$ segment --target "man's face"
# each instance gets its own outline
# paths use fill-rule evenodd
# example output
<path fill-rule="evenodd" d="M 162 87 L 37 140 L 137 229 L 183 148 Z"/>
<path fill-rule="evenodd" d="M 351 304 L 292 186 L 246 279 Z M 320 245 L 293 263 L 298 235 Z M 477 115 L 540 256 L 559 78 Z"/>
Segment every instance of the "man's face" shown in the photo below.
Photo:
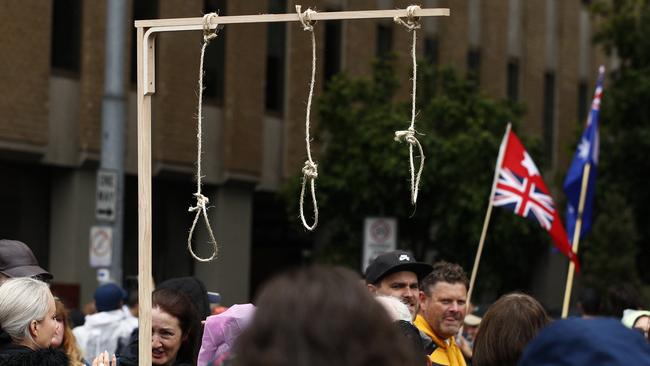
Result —
<path fill-rule="evenodd" d="M 418 280 L 415 273 L 407 271 L 402 271 L 389 274 L 381 280 L 378 285 L 368 285 L 370 291 L 378 295 L 392 296 L 398 298 L 407 305 L 412 316 L 414 318 L 418 311 L 419 307 L 419 293 Z"/>
<path fill-rule="evenodd" d="M 446 339 L 457 334 L 462 324 L 467 311 L 467 289 L 463 283 L 456 283 L 438 282 L 429 288 L 431 296 L 427 296 L 422 290 L 420 293 L 420 301 L 422 310 L 422 314 L 437 336 Z"/>

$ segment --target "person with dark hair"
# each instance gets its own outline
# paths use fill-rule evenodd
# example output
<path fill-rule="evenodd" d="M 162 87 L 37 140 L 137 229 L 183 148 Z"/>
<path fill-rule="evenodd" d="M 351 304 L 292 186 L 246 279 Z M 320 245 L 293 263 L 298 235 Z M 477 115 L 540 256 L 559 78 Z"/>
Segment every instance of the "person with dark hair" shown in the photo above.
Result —
<path fill-rule="evenodd" d="M 628 283 L 612 285 L 607 288 L 604 306 L 604 315 L 619 318 L 623 316 L 624 309 L 641 309 L 642 307 L 641 298 L 637 289 L 632 285 Z"/>
<path fill-rule="evenodd" d="M 601 297 L 599 292 L 595 288 L 587 287 L 583 288 L 578 299 L 577 307 L 579 312 L 583 318 L 593 318 L 601 315 Z"/>
<path fill-rule="evenodd" d="M 467 294 L 469 282 L 465 272 L 459 265 L 442 261 L 434 264 L 432 272 L 421 281 L 420 288 L 420 311 L 414 323 L 419 329 L 432 339 L 437 347 L 428 355 L 433 365 L 465 366 L 466 362 L 459 347 L 453 337 L 459 332 L 467 312 Z"/>
<path fill-rule="evenodd" d="M 0 366 L 19 366 L 30 365 L 37 366 L 50 365 L 65 366 L 69 364 L 67 355 L 61 350 L 50 348 L 53 337 L 58 327 L 56 320 L 56 309 L 54 299 L 49 288 L 46 283 L 32 278 L 24 277 L 7 280 L 0 288 L 0 322 L 10 341 L 0 341 Z"/>
<path fill-rule="evenodd" d="M 125 291 L 119 286 L 113 283 L 107 283 L 98 287 L 94 294 L 94 301 L 97 313 L 86 316 L 84 324 L 73 329 L 73 333 L 82 352 L 84 358 L 89 359 L 94 357 L 100 353 L 106 351 L 110 353 L 115 353 L 119 346 L 127 342 L 131 333 L 138 324 L 132 323 L 122 309 L 123 301 L 126 295 Z"/>
<path fill-rule="evenodd" d="M 419 311 L 419 281 L 432 270 L 431 265 L 415 261 L 412 255 L 405 251 L 399 250 L 395 250 L 377 256 L 368 266 L 365 272 L 365 278 L 366 284 L 370 292 L 376 295 L 390 296 L 398 298 L 407 305 L 411 314 L 413 320 Z"/>
<path fill-rule="evenodd" d="M 201 319 L 198 311 L 189 297 L 181 291 L 169 288 L 156 289 L 152 295 L 152 311 L 151 315 L 152 321 L 152 365 L 169 366 L 183 366 L 196 365 L 200 345 L 201 327 Z M 122 355 L 117 358 L 119 366 L 138 366 L 137 339 L 128 347 L 133 351 L 126 355 Z M 103 357 L 108 360 L 108 354 Z M 109 364 L 104 362 L 105 366 Z"/>
<path fill-rule="evenodd" d="M 235 366 L 366 366 L 398 366 L 421 365 L 424 361 L 410 346 L 392 323 L 387 313 L 359 283 L 359 277 L 348 269 L 317 266 L 311 266 L 285 273 L 274 279 L 264 287 L 256 303 L 257 309 L 250 324 L 235 344 Z"/>
<path fill-rule="evenodd" d="M 516 366 L 522 353 L 527 344 L 536 336 L 539 331 L 551 321 L 547 313 L 541 304 L 531 296 L 520 293 L 513 293 L 502 296 L 490 306 L 483 317 L 474 343 L 472 363 L 473 366 Z"/>
<path fill-rule="evenodd" d="M 555 321 L 541 330 L 535 339 L 531 341 L 525 349 L 518 366 L 537 366 L 542 365 L 565 366 L 583 365 L 596 366 L 633 366 L 650 365 L 650 345 L 638 332 L 628 329 L 617 320 L 608 318 L 585 319 L 574 317 L 568 319 Z"/>
<path fill-rule="evenodd" d="M 156 286 L 156 289 L 163 289 L 167 288 L 177 290 L 187 295 L 195 306 L 199 313 L 199 315 L 202 320 L 211 315 L 211 311 L 209 302 L 208 293 L 205 284 L 198 278 L 191 276 L 173 278 L 162 282 Z"/>

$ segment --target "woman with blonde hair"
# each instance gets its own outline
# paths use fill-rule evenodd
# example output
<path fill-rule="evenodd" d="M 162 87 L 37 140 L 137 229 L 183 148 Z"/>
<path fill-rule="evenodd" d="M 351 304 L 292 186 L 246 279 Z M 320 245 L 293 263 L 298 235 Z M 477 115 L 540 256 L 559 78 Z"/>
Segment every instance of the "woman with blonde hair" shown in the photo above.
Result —
<path fill-rule="evenodd" d="M 71 366 L 82 366 L 89 365 L 83 359 L 70 325 L 68 317 L 68 312 L 64 304 L 60 298 L 55 298 L 56 314 L 56 320 L 59 325 L 52 339 L 51 347 L 63 350 L 67 355 Z"/>
<path fill-rule="evenodd" d="M 43 282 L 30 278 L 13 278 L 0 285 L 0 325 L 6 335 L 0 341 L 0 365 L 6 366 L 21 365 L 68 365 L 68 358 L 63 351 L 50 348 L 53 337 L 58 327 L 55 317 L 56 309 L 53 297 L 48 286 Z"/>

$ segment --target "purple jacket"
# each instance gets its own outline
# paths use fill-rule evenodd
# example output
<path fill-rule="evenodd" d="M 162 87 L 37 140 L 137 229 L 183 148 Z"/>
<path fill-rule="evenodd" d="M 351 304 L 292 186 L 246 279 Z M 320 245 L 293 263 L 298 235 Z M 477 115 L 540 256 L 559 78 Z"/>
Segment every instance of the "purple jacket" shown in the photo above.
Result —
<path fill-rule="evenodd" d="M 232 305 L 228 310 L 220 314 L 208 317 L 205 322 L 201 348 L 198 357 L 198 365 L 203 366 L 229 352 L 237 338 L 247 326 L 255 310 L 255 306 L 251 304 Z"/>

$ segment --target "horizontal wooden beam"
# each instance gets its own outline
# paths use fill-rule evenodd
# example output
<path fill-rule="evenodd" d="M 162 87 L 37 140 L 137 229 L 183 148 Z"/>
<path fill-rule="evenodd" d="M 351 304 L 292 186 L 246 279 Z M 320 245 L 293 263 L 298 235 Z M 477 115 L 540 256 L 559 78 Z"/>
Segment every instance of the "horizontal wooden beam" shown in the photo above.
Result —
<path fill-rule="evenodd" d="M 321 12 L 317 12 L 311 15 L 312 21 L 325 20 L 368 19 L 402 17 L 406 17 L 408 12 L 404 9 L 396 9 L 394 10 L 377 10 L 355 11 Z M 236 24 L 251 23 L 274 22 L 284 22 L 299 21 L 298 13 L 290 13 L 286 14 L 264 14 L 254 15 L 220 16 L 211 19 L 210 29 L 214 29 L 218 24 Z M 152 28 L 150 27 L 163 28 L 159 31 L 170 31 L 203 30 L 203 17 L 194 17 L 192 18 L 177 18 L 135 21 L 135 27 L 141 28 Z M 414 12 L 415 17 L 442 16 L 449 16 L 451 11 L 447 8 L 436 8 L 432 9 L 419 9 Z"/>

